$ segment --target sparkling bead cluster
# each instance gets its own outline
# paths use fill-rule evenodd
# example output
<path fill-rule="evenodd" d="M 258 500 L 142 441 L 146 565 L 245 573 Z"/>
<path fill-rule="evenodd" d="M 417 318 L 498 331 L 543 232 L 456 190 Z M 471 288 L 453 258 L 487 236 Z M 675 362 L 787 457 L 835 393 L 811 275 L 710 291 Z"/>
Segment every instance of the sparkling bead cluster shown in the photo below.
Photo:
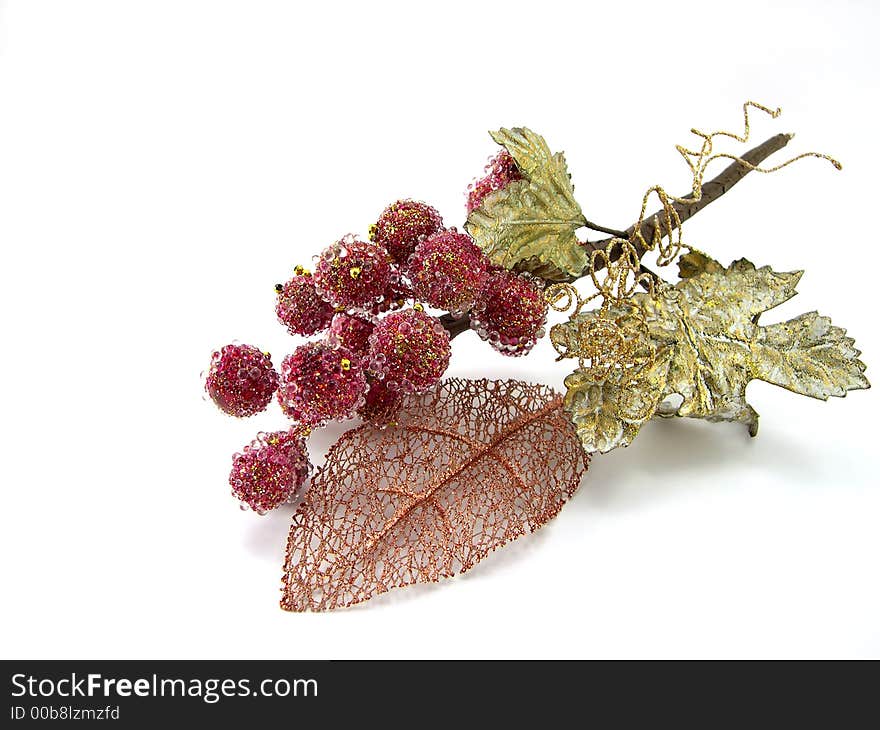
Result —
<path fill-rule="evenodd" d="M 333 346 L 337 346 L 348 350 L 360 359 L 367 351 L 369 347 L 369 337 L 373 330 L 374 326 L 373 318 L 363 313 L 354 313 L 340 312 L 333 317 L 327 337 L 327 342 Z"/>
<path fill-rule="evenodd" d="M 467 234 L 452 229 L 435 234 L 418 244 L 408 262 L 406 270 L 412 283 L 413 291 L 417 298 L 435 307 L 459 314 L 471 308 L 485 283 L 490 262 L 486 255 Z"/>
<path fill-rule="evenodd" d="M 295 274 L 287 283 L 276 285 L 277 298 L 276 313 L 280 322 L 286 326 L 290 334 L 295 335 L 310 336 L 327 328 L 334 314 L 334 308 L 318 294 L 312 274 L 297 266 Z"/>
<path fill-rule="evenodd" d="M 503 150 L 490 160 L 485 169 L 485 176 L 468 186 L 467 211 L 468 215 L 480 205 L 485 198 L 492 193 L 502 189 L 512 182 L 522 180 L 523 176 L 511 154 L 507 150 Z"/>
<path fill-rule="evenodd" d="M 249 508 L 259 514 L 263 514 L 293 500 L 308 477 L 311 469 L 304 438 L 297 429 L 271 433 L 260 433 L 254 441 L 233 457 L 233 463 L 229 478 L 233 496 L 240 500 L 243 509 Z"/>
<path fill-rule="evenodd" d="M 451 353 L 449 334 L 436 318 L 416 309 L 407 309 L 387 315 L 377 323 L 370 337 L 369 359 L 366 366 L 373 375 L 382 380 L 388 390 L 405 393 L 418 393 L 428 390 L 437 384 L 448 366 Z"/>
<path fill-rule="evenodd" d="M 300 346 L 282 361 L 280 375 L 281 381 L 278 391 L 278 400 L 285 415 L 296 423 L 310 427 L 317 427 L 334 420 L 345 420 L 354 416 L 356 410 L 363 404 L 367 388 L 366 374 L 360 363 L 360 358 L 347 349 L 324 342 L 309 342 Z"/>
<path fill-rule="evenodd" d="M 470 325 L 482 339 L 487 341 L 503 355 L 516 356 L 527 354 L 538 340 L 544 335 L 548 306 L 544 298 L 543 286 L 539 279 L 524 273 L 519 274 L 503 269 L 492 269 L 485 286 L 471 312 Z"/>
<path fill-rule="evenodd" d="M 205 388 L 208 395 L 223 412 L 236 417 L 247 417 L 263 411 L 268 405 L 278 386 L 279 377 L 272 365 L 270 355 L 250 345 L 230 344 L 213 353 L 211 363 L 205 379 Z"/>
<path fill-rule="evenodd" d="M 442 218 L 436 209 L 424 202 L 409 200 L 400 200 L 391 204 L 384 210 L 375 224 L 370 228 L 370 239 L 379 245 L 384 246 L 398 264 L 405 265 L 417 245 L 426 238 L 442 230 L 443 226 Z"/>
<path fill-rule="evenodd" d="M 388 251 L 378 245 L 348 236 L 326 248 L 319 257 L 314 276 L 316 290 L 329 304 L 341 309 L 365 307 L 381 302 L 393 278 L 398 276 Z"/>
<path fill-rule="evenodd" d="M 389 389 L 384 379 L 368 374 L 368 390 L 364 404 L 356 411 L 362 419 L 381 427 L 392 423 L 403 399 L 403 393 L 399 390 Z"/>

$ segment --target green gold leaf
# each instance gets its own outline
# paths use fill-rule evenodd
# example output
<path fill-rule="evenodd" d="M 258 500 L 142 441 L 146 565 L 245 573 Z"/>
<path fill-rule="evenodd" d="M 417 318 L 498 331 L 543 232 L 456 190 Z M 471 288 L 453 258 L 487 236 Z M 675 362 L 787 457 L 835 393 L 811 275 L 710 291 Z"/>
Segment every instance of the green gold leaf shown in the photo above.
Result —
<path fill-rule="evenodd" d="M 767 267 L 757 269 L 747 260 L 738 260 L 722 271 L 708 271 L 683 280 L 673 288 L 659 292 L 654 299 L 643 293 L 633 297 L 633 302 L 642 309 L 651 339 L 657 347 L 670 347 L 672 356 L 662 398 L 677 393 L 684 398 L 675 415 L 702 418 L 712 421 L 737 421 L 747 425 L 752 436 L 757 433 L 758 415 L 746 401 L 745 390 L 750 380 L 759 379 L 785 387 L 793 392 L 821 399 L 844 395 L 849 390 L 870 387 L 853 340 L 844 336 L 846 331 L 831 325 L 830 320 L 815 313 L 806 314 L 790 321 L 765 327 L 758 325 L 759 314 L 793 297 L 802 272 L 778 273 Z"/>
<path fill-rule="evenodd" d="M 621 368 L 613 368 L 604 380 L 596 382 L 588 371 L 578 369 L 565 379 L 567 390 L 563 407 L 575 426 L 578 435 L 586 452 L 598 451 L 604 453 L 621 446 L 628 446 L 637 435 L 642 424 L 653 416 L 658 407 L 669 364 L 669 352 L 665 351 L 653 360 L 637 366 L 634 370 Z"/>
<path fill-rule="evenodd" d="M 687 253 L 680 256 L 678 260 L 679 275 L 681 279 L 690 278 L 698 275 L 702 273 L 717 273 L 725 269 L 720 263 L 703 253 L 695 250 L 692 250 Z"/>
<path fill-rule="evenodd" d="M 508 150 L 515 160 L 525 178 L 487 196 L 478 208 L 472 211 L 466 223 L 466 229 L 495 265 L 511 269 L 526 270 L 551 280 L 561 280 L 581 273 L 589 261 L 586 252 L 576 239 L 575 231 L 585 224 L 585 218 L 573 195 L 573 189 L 563 154 L 552 154 L 543 137 L 525 128 L 512 128 L 492 132 L 493 139 Z"/>
<path fill-rule="evenodd" d="M 577 370 L 566 379 L 565 407 L 586 450 L 604 451 L 629 444 L 650 415 L 690 417 L 743 423 L 754 436 L 758 429 L 758 414 L 745 399 L 748 382 L 759 379 L 817 399 L 843 396 L 850 390 L 870 388 L 853 339 L 828 319 L 813 311 L 782 323 L 760 326 L 759 315 L 793 297 L 802 272 L 780 273 L 742 259 L 725 268 L 705 256 L 689 254 L 683 270 L 691 273 L 674 287 L 659 287 L 654 296 L 646 293 L 635 294 L 624 305 L 610 305 L 600 316 L 618 326 L 624 342 L 631 342 L 631 358 L 598 379 L 595 367 Z M 554 326 L 550 338 L 563 357 L 583 357 L 585 336 L 600 310 L 578 314 L 568 322 Z M 680 396 L 680 406 L 672 405 L 674 395 Z"/>

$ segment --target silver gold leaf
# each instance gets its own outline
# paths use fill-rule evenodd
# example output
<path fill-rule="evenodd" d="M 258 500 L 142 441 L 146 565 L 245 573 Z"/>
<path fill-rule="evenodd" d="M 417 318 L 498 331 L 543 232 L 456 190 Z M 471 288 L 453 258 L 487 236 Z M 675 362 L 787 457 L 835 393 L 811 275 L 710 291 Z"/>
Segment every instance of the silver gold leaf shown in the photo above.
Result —
<path fill-rule="evenodd" d="M 632 368 L 614 368 L 606 373 L 604 380 L 597 381 L 592 371 L 579 369 L 564 379 L 567 390 L 564 402 L 564 409 L 574 425 L 583 446 L 587 452 L 597 451 L 603 453 L 622 446 L 628 446 L 637 435 L 643 423 L 651 418 L 657 410 L 670 361 L 668 350 Z"/>
<path fill-rule="evenodd" d="M 757 433 L 758 415 L 746 401 L 745 388 L 753 378 L 783 386 L 793 392 L 821 399 L 844 395 L 849 390 L 870 387 L 853 340 L 840 328 L 832 326 L 829 319 L 812 312 L 786 322 L 765 327 L 758 324 L 759 315 L 793 297 L 802 272 L 778 273 L 765 266 L 759 269 L 744 258 L 719 271 L 712 268 L 681 281 L 673 288 L 661 289 L 654 298 L 640 293 L 632 301 L 642 309 L 653 344 L 670 347 L 673 354 L 662 398 L 677 392 L 683 399 L 676 415 L 719 421 L 738 421 L 747 425 L 752 436 Z"/>
<path fill-rule="evenodd" d="M 587 450 L 605 450 L 630 443 L 642 423 L 623 405 L 624 388 L 648 388 L 637 402 L 655 404 L 652 415 L 693 417 L 714 421 L 742 422 L 754 436 L 758 427 L 758 414 L 746 400 L 746 386 L 754 378 L 778 385 L 796 393 L 820 399 L 845 395 L 847 391 L 870 387 L 853 340 L 827 318 L 813 311 L 785 322 L 763 326 L 757 323 L 761 314 L 793 297 L 802 272 L 777 272 L 742 259 L 725 268 L 701 254 L 686 262 L 684 270 L 691 274 L 673 286 L 659 286 L 653 295 L 641 292 L 628 299 L 625 308 L 617 304 L 606 308 L 604 318 L 627 316 L 643 323 L 647 346 L 656 354 L 653 369 L 643 357 L 639 372 L 627 380 L 627 368 L 614 368 L 600 390 L 590 384 L 581 367 L 565 381 L 571 392 L 565 404 Z M 550 337 L 563 357 L 579 357 L 590 349 L 582 344 L 584 331 L 597 316 L 596 312 L 583 312 L 555 328 Z M 677 408 L 670 405 L 675 394 L 682 399 Z"/>

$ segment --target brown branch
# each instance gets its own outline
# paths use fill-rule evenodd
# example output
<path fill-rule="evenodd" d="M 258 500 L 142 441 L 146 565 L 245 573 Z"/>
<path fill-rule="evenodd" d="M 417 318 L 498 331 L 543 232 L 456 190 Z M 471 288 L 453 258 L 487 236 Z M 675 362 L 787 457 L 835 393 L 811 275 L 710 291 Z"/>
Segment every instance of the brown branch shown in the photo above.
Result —
<path fill-rule="evenodd" d="M 693 194 L 684 196 L 683 200 L 692 202 L 673 203 L 681 224 L 722 196 L 748 174 L 753 169 L 749 166 L 758 166 L 769 156 L 785 147 L 794 136 L 790 134 L 778 134 L 742 155 L 741 159 L 749 165 L 737 161 L 733 162 L 714 178 L 703 184 L 700 200 L 694 200 Z M 469 329 L 470 319 L 468 313 L 456 318 L 447 313 L 439 319 L 452 338 Z M 644 240 L 651 241 L 655 230 L 655 217 L 658 225 L 663 225 L 664 211 L 658 211 L 645 219 L 639 227 Z M 613 238 L 609 238 L 598 241 L 585 243 L 585 247 L 588 251 L 605 249 Z M 636 227 L 632 226 L 616 237 L 631 240 Z M 613 261 L 620 257 L 620 248 L 612 247 L 609 258 Z M 646 251 L 636 240 L 635 247 L 640 259 Z M 670 235 L 671 231 L 662 230 L 664 236 Z M 601 267 L 603 262 L 597 259 L 596 266 Z M 572 277 L 567 281 L 576 281 L 579 277 Z M 581 276 L 589 274 L 586 268 Z"/>
<path fill-rule="evenodd" d="M 735 160 L 714 178 L 703 184 L 700 200 L 694 200 L 693 193 L 683 197 L 694 202 L 673 203 L 681 223 L 683 223 L 708 205 L 722 196 L 747 175 L 753 168 Z M 757 166 L 772 154 L 785 147 L 794 136 L 790 134 L 778 134 L 742 155 L 741 159 L 752 166 Z M 644 240 L 651 241 L 655 232 L 655 226 L 659 225 L 664 236 L 672 234 L 663 227 L 664 213 L 661 209 L 645 219 L 640 226 L 640 231 Z M 594 242 L 588 242 L 585 246 L 588 251 L 605 249 L 613 238 L 609 238 Z M 619 237 L 631 240 L 636 227 L 631 226 Z M 646 251 L 637 238 L 634 243 L 639 259 Z M 620 248 L 614 246 L 609 253 L 612 261 L 616 260 L 621 254 Z M 596 260 L 597 268 L 601 268 L 604 261 Z M 581 277 L 573 277 L 568 281 L 574 281 Z M 588 274 L 586 268 L 581 276 Z"/>
<path fill-rule="evenodd" d="M 470 317 L 467 312 L 458 318 L 448 313 L 443 315 L 439 318 L 440 322 L 448 332 L 451 339 L 468 330 L 470 326 Z"/>

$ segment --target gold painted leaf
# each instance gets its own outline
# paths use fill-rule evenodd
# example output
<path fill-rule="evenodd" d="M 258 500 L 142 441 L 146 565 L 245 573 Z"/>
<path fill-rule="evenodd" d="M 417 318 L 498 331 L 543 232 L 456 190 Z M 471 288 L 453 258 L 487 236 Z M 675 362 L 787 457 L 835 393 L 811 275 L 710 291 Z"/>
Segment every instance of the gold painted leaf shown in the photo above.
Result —
<path fill-rule="evenodd" d="M 565 379 L 566 391 L 564 408 L 574 424 L 582 445 L 588 453 L 596 451 L 603 453 L 622 446 L 628 446 L 637 435 L 643 423 L 652 417 L 658 408 L 669 364 L 668 352 L 662 352 L 655 359 L 628 369 L 612 368 L 603 380 L 597 381 L 589 370 L 577 370 Z"/>
<path fill-rule="evenodd" d="M 547 524 L 576 490 L 589 463 L 569 421 L 562 412 L 562 396 L 545 386 L 513 381 L 446 379 L 435 392 L 407 398 L 396 416 L 398 426 L 383 430 L 367 425 L 346 432 L 330 450 L 325 463 L 313 481 L 291 525 L 284 571 L 282 608 L 294 611 L 323 611 L 360 603 L 394 588 L 435 581 L 468 571 L 493 551 Z"/>
<path fill-rule="evenodd" d="M 573 189 L 564 156 L 560 153 L 553 154 L 542 137 L 526 128 L 500 129 L 490 135 L 510 152 L 526 179 L 512 182 L 502 189 L 489 194 L 468 217 L 466 229 L 495 265 L 510 269 L 525 270 L 551 280 L 561 280 L 582 273 L 588 261 L 588 256 L 577 240 L 574 232 L 586 222 L 580 207 L 574 198 Z"/>
<path fill-rule="evenodd" d="M 716 273 L 724 271 L 724 267 L 716 260 L 699 251 L 693 250 L 681 255 L 678 260 L 679 276 L 681 279 L 690 278 L 703 273 Z"/>
<path fill-rule="evenodd" d="M 813 311 L 782 323 L 763 326 L 758 323 L 761 314 L 793 297 L 802 272 L 777 272 L 742 259 L 725 268 L 703 254 L 687 254 L 683 269 L 688 275 L 673 287 L 659 287 L 654 295 L 638 293 L 622 304 L 590 312 L 583 312 L 551 330 L 551 340 L 562 357 L 581 357 L 597 349 L 593 333 L 604 338 L 600 349 L 610 350 L 619 367 L 597 370 L 595 362 L 567 377 L 566 408 L 587 451 L 604 451 L 629 444 L 649 415 L 695 417 L 713 421 L 742 422 L 754 436 L 758 427 L 758 414 L 746 400 L 746 387 L 751 380 L 759 379 L 820 400 L 870 386 L 853 339 L 828 319 Z M 618 329 L 602 331 L 591 325 L 600 320 L 612 323 Z M 651 404 L 652 415 L 643 412 Z M 682 401 L 675 406 L 675 395 Z"/>
<path fill-rule="evenodd" d="M 759 379 L 785 387 L 793 392 L 825 400 L 831 396 L 844 396 L 848 390 L 870 387 L 853 340 L 845 336 L 845 330 L 831 325 L 830 320 L 813 312 L 780 324 L 760 326 L 757 319 L 763 312 L 793 297 L 802 272 L 777 273 L 766 267 L 758 269 L 744 258 L 717 272 L 710 269 L 681 281 L 673 288 L 661 289 L 654 298 L 646 294 L 634 295 L 632 302 L 641 308 L 654 346 L 670 348 L 671 360 L 662 398 L 678 393 L 684 399 L 674 415 L 702 418 L 712 421 L 737 421 L 747 425 L 752 436 L 757 433 L 758 415 L 746 401 L 745 390 L 750 380 Z"/>

